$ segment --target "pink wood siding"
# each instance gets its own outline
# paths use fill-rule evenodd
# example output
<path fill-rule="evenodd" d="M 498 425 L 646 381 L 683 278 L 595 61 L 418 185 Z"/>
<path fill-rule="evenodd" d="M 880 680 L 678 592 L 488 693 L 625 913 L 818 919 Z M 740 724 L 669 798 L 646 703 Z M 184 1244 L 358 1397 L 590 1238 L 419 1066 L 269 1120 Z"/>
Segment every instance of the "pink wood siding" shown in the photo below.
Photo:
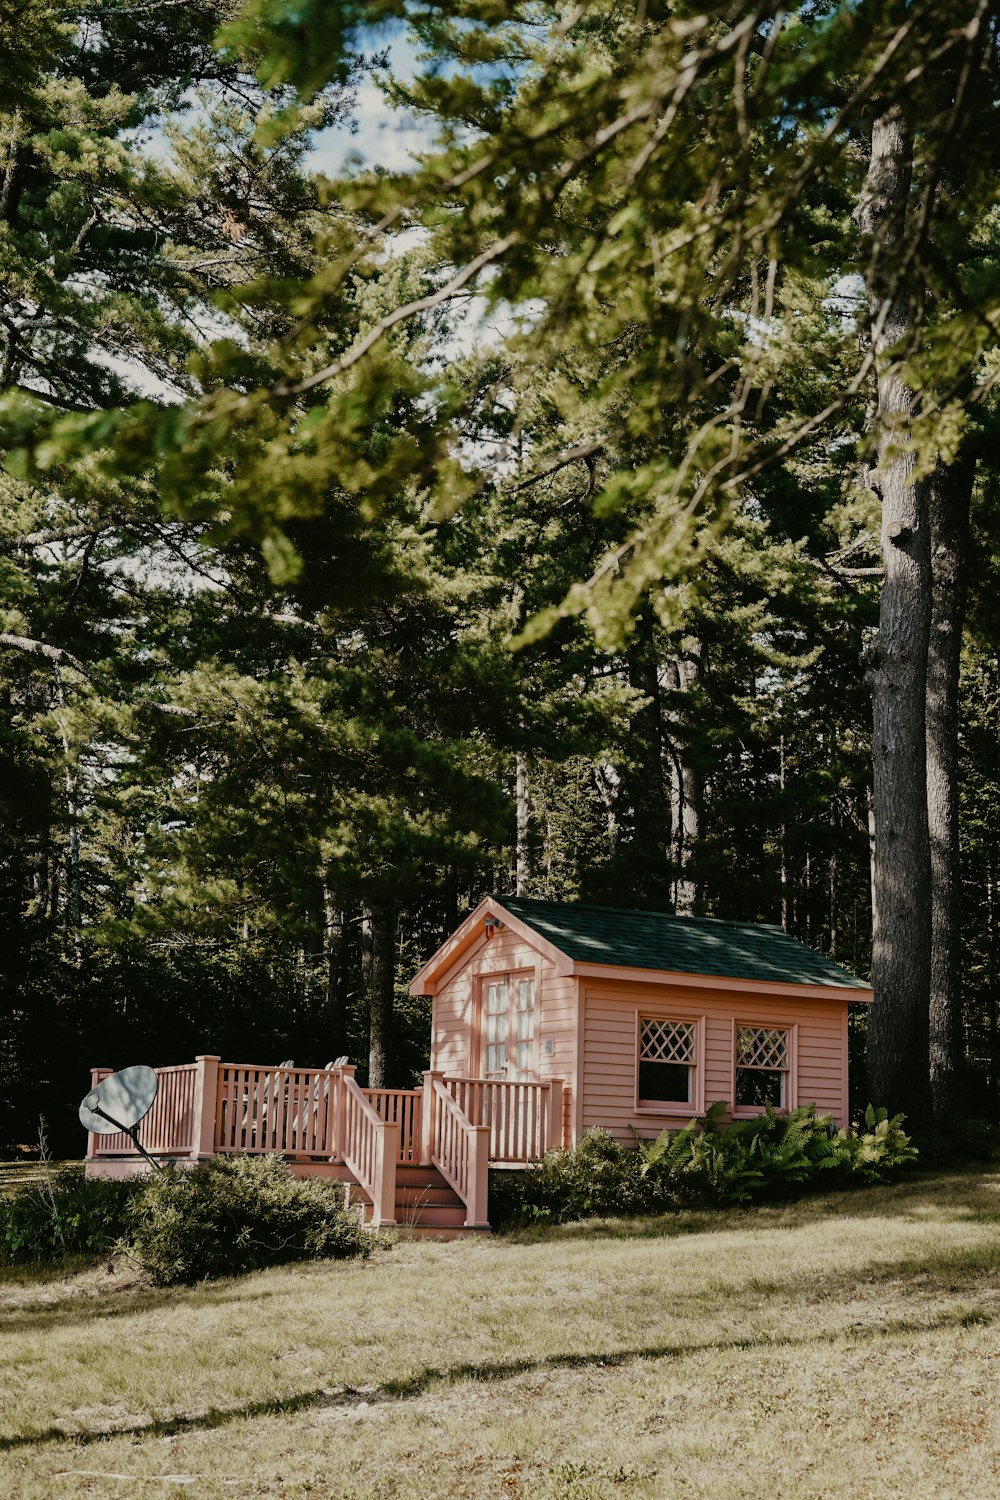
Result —
<path fill-rule="evenodd" d="M 431 1069 L 464 1076 L 481 1076 L 479 997 L 480 982 L 485 976 L 530 970 L 536 977 L 535 1048 L 538 1080 L 563 1078 L 570 1096 L 566 1106 L 567 1118 L 571 1118 L 573 1083 L 575 1078 L 577 1041 L 576 979 L 558 976 L 554 964 L 506 927 L 461 959 L 440 984 L 432 1002 Z M 551 1042 L 551 1054 L 545 1051 L 546 1042 Z"/>
<path fill-rule="evenodd" d="M 840 1125 L 847 1121 L 846 1001 L 741 995 L 736 992 L 691 991 L 665 984 L 585 981 L 584 994 L 582 1091 L 578 1119 L 581 1130 L 600 1125 L 609 1129 L 624 1143 L 631 1143 L 633 1127 L 641 1136 L 655 1136 L 663 1127 L 677 1128 L 694 1112 L 669 1115 L 636 1111 L 636 1013 L 697 1022 L 704 1017 L 704 1080 L 706 1105 L 720 1099 L 733 1100 L 734 1023 L 796 1027 L 793 1060 L 797 1074 L 792 1102 L 801 1104 L 815 1102 L 820 1112 L 832 1114 Z"/>

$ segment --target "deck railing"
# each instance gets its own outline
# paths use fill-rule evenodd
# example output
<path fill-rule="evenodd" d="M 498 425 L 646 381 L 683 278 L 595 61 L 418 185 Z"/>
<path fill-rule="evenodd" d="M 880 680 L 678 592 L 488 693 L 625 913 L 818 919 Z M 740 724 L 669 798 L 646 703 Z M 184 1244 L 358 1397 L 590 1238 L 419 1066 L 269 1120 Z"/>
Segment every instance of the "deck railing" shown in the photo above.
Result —
<path fill-rule="evenodd" d="M 394 1223 L 398 1125 L 384 1121 L 354 1080 L 354 1067 L 345 1067 L 341 1070 L 342 1088 L 343 1134 L 341 1140 L 341 1158 L 372 1199 L 372 1226 Z"/>
<path fill-rule="evenodd" d="M 396 1166 L 435 1165 L 466 1204 L 468 1225 L 486 1223 L 486 1175 L 489 1161 L 515 1165 L 537 1160 L 551 1147 L 563 1144 L 563 1081 L 528 1083 L 487 1080 L 426 1072 L 421 1090 L 359 1089 L 353 1065 L 310 1070 L 285 1064 L 269 1067 L 223 1063 L 215 1056 L 201 1056 L 192 1064 L 156 1069 L 159 1085 L 153 1108 L 138 1129 L 143 1144 L 152 1154 L 198 1161 L 217 1153 L 279 1154 L 316 1163 L 343 1163 L 372 1200 L 374 1223 L 394 1222 Z M 118 1160 L 120 1171 L 139 1156 L 129 1136 L 119 1133 L 88 1138 L 88 1160 Z M 107 1068 L 93 1070 L 94 1086 L 111 1072 Z"/>
<path fill-rule="evenodd" d="M 364 1089 L 364 1093 L 381 1119 L 387 1123 L 398 1125 L 398 1137 L 397 1160 L 400 1165 L 421 1164 L 423 1100 L 423 1090 Z"/>
<path fill-rule="evenodd" d="M 472 1124 L 459 1106 L 439 1075 L 428 1072 L 425 1076 L 425 1110 L 431 1121 L 428 1157 L 466 1206 L 466 1226 L 471 1227 L 488 1227 L 488 1197 L 489 1129 Z"/>
<path fill-rule="evenodd" d="M 446 1076 L 443 1082 L 471 1124 L 489 1127 L 489 1159 L 502 1163 L 526 1163 L 538 1160 L 550 1148 L 563 1146 L 563 1080 L 557 1079 L 533 1083 Z"/>
<path fill-rule="evenodd" d="M 270 1153 L 327 1158 L 337 1155 L 337 1112 L 338 1070 L 303 1069 L 286 1066 L 266 1068 L 243 1065 L 226 1064 L 219 1066 L 215 1115 L 215 1150 L 224 1153 Z"/>
<path fill-rule="evenodd" d="M 158 1089 L 152 1108 L 141 1124 L 140 1134 L 143 1144 L 150 1153 L 156 1155 L 190 1154 L 199 1138 L 199 1108 L 202 1094 L 199 1062 L 157 1069 Z M 122 1132 L 99 1136 L 91 1135 L 88 1142 L 88 1157 L 128 1155 L 138 1155 L 130 1137 Z M 92 1088 L 113 1072 L 108 1068 L 92 1069 Z"/>

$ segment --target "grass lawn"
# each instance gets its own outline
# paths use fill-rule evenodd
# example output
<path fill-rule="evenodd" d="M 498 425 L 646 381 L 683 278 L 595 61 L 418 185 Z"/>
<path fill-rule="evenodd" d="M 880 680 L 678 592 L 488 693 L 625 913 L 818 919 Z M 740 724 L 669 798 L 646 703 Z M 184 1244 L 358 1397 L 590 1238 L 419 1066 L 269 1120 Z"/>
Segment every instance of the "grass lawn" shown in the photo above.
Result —
<path fill-rule="evenodd" d="M 387 1497 L 541 1497 L 546 1500 L 664 1497 L 913 1500 L 993 1500 L 1000 1491 L 1000 1173 L 981 1171 L 911 1178 L 896 1187 L 816 1199 L 788 1208 L 681 1216 L 626 1226 L 602 1223 L 469 1243 L 400 1242 L 363 1265 L 334 1264 L 274 1271 L 188 1290 L 151 1291 L 126 1269 L 88 1269 L 53 1277 L 9 1274 L 0 1284 L 0 1495 L 14 1497 L 258 1496 Z"/>

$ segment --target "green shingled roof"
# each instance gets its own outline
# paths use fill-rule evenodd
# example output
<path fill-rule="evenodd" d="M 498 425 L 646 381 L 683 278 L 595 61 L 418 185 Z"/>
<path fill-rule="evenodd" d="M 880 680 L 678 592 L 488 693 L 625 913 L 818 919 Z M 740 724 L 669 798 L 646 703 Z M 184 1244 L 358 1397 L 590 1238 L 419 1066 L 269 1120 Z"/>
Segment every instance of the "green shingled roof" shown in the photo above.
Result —
<path fill-rule="evenodd" d="M 517 897 L 499 897 L 497 902 L 576 962 L 851 989 L 868 989 L 866 984 L 773 924 L 727 921 L 600 906 L 542 901 Z"/>

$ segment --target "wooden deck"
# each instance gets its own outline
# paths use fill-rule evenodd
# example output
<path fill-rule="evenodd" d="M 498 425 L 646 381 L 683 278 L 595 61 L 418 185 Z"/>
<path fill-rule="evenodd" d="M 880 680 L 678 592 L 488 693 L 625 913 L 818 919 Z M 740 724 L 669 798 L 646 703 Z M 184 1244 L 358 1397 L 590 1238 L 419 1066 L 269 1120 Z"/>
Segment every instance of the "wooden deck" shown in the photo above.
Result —
<path fill-rule="evenodd" d="M 143 1145 L 156 1159 L 195 1162 L 216 1154 L 282 1154 L 296 1175 L 332 1177 L 347 1184 L 353 1200 L 361 1202 L 373 1226 L 402 1223 L 419 1230 L 488 1230 L 487 1177 L 489 1165 L 521 1166 L 539 1159 L 550 1147 L 563 1145 L 563 1083 L 557 1079 L 537 1083 L 493 1081 L 427 1071 L 418 1090 L 361 1089 L 351 1065 L 318 1069 L 224 1063 L 216 1056 L 203 1056 L 188 1064 L 156 1069 L 160 1086 L 152 1109 L 139 1128 Z M 88 1136 L 87 1169 L 89 1175 L 122 1175 L 145 1167 L 128 1136 Z M 112 1070 L 92 1069 L 92 1087 Z"/>

